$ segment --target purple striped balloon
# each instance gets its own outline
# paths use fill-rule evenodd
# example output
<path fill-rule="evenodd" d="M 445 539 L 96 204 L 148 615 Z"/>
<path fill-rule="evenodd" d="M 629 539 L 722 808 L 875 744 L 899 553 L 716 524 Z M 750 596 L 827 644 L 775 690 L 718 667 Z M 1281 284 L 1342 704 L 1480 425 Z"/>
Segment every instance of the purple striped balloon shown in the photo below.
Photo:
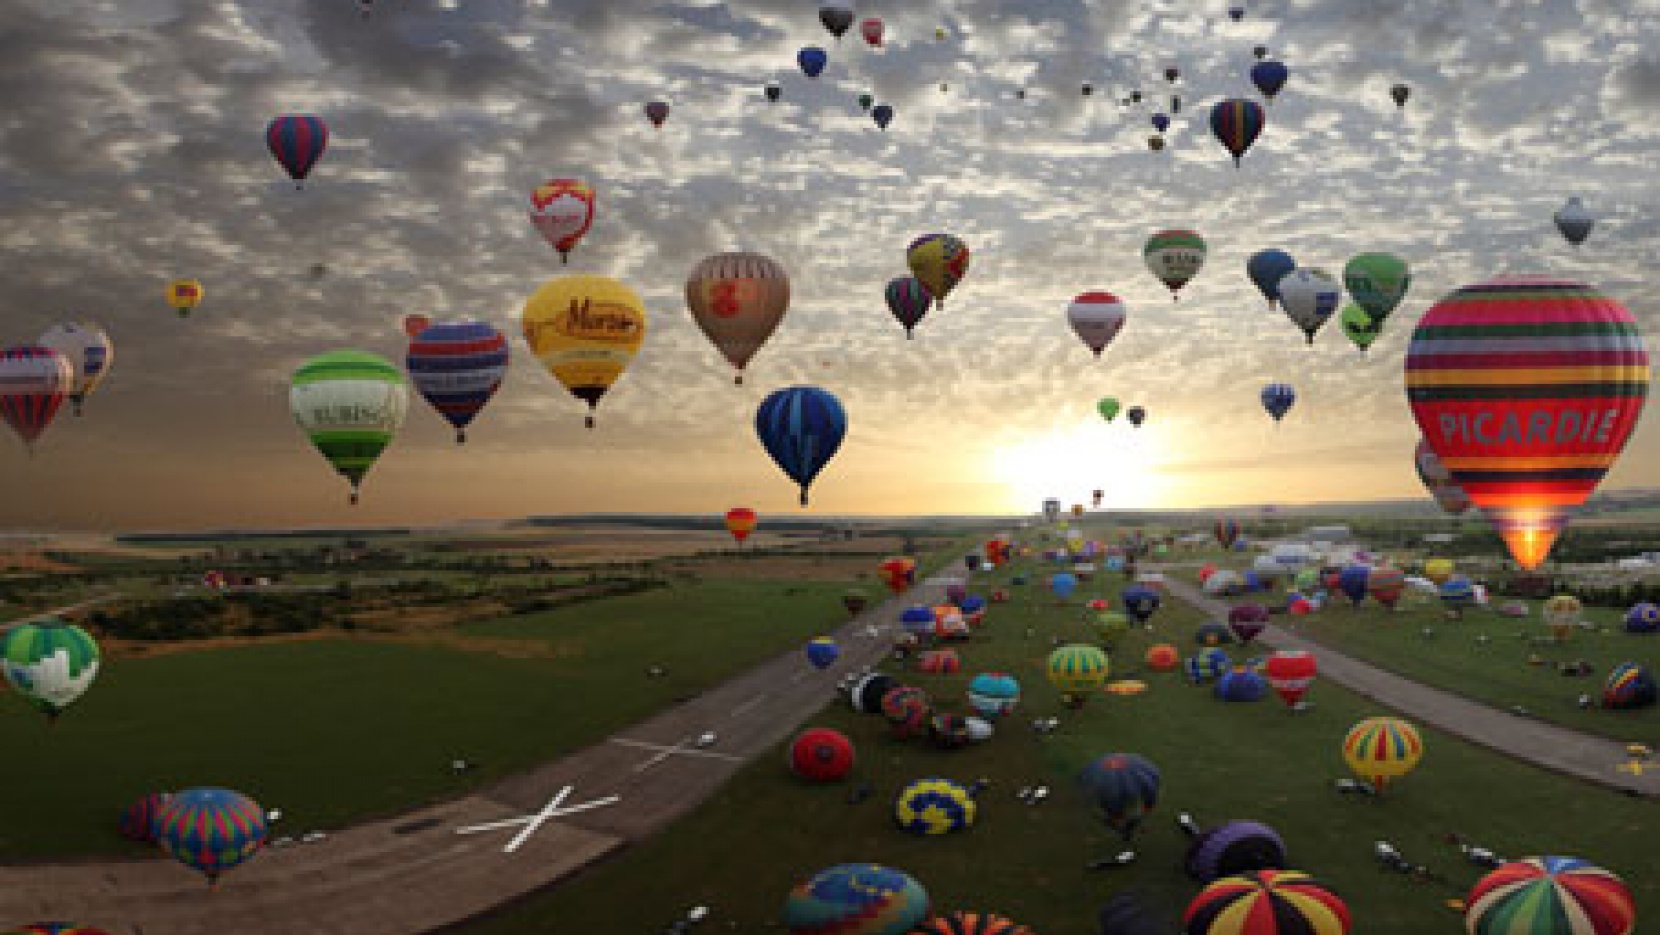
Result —
<path fill-rule="evenodd" d="M 456 429 L 456 443 L 466 442 L 466 428 L 493 396 L 499 387 L 508 366 L 509 354 L 505 336 L 491 324 L 475 320 L 435 323 L 422 330 L 411 342 L 406 361 L 412 383 L 425 400 Z"/>

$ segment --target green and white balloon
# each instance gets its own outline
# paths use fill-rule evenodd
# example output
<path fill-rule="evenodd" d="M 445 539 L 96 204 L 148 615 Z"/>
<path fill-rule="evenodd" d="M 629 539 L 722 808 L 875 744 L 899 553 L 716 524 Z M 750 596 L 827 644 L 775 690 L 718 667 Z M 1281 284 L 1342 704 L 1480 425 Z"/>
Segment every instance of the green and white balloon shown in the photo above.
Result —
<path fill-rule="evenodd" d="M 296 422 L 331 465 L 351 483 L 350 503 L 357 503 L 361 481 L 402 426 L 408 409 L 408 395 L 402 372 L 390 362 L 374 354 L 353 350 L 340 350 L 319 355 L 303 364 L 293 375 L 289 402 Z"/>

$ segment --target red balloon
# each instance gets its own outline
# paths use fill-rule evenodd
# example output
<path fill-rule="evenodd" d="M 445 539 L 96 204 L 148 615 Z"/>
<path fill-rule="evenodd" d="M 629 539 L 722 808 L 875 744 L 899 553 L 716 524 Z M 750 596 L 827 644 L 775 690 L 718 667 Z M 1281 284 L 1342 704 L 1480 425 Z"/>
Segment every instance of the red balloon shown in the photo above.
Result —
<path fill-rule="evenodd" d="M 879 47 L 883 44 L 884 26 L 883 20 L 878 17 L 870 17 L 863 20 L 860 25 L 861 34 L 867 43 L 874 47 Z"/>
<path fill-rule="evenodd" d="M 1586 500 L 1620 453 L 1640 418 L 1650 378 L 1649 360 L 1637 322 L 1624 306 L 1587 285 L 1550 277 L 1507 276 L 1457 290 L 1430 309 L 1417 325 L 1405 362 L 1405 382 L 1410 406 L 1426 441 L 1454 481 L 1487 516 L 1519 565 L 1530 571 L 1542 563 L 1574 510 Z"/>
<path fill-rule="evenodd" d="M 1312 653 L 1298 650 L 1280 650 L 1271 655 L 1265 663 L 1265 674 L 1271 686 L 1288 706 L 1297 704 L 1305 695 L 1317 673 L 1316 659 Z"/>
<path fill-rule="evenodd" d="M 817 782 L 833 782 L 844 778 L 853 768 L 855 757 L 853 744 L 847 736 L 836 730 L 825 728 L 811 728 L 798 735 L 791 745 L 789 752 L 789 765 L 793 772 L 802 777 Z"/>

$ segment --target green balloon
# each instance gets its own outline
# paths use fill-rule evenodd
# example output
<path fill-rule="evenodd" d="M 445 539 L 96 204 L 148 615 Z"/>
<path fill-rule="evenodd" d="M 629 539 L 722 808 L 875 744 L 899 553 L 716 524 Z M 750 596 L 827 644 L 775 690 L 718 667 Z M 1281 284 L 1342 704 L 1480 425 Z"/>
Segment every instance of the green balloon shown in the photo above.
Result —
<path fill-rule="evenodd" d="M 85 692 L 97 675 L 101 653 L 94 639 L 81 628 L 53 618 L 15 626 L 0 643 L 0 661 L 6 681 L 21 695 L 53 719 Z"/>
<path fill-rule="evenodd" d="M 354 350 L 340 350 L 319 355 L 306 362 L 293 375 L 290 394 L 291 411 L 296 421 L 324 457 L 352 485 L 351 502 L 357 503 L 357 490 L 363 478 L 400 429 L 407 411 L 407 392 L 401 371 L 390 362 L 376 355 Z"/>
<path fill-rule="evenodd" d="M 867 112 L 870 110 L 874 102 L 873 94 L 868 93 L 864 93 L 858 96 L 858 101 L 862 109 Z"/>
<path fill-rule="evenodd" d="M 1099 400 L 1097 408 L 1102 417 L 1109 423 L 1116 417 L 1120 410 L 1120 403 L 1115 397 L 1104 397 Z"/>
<path fill-rule="evenodd" d="M 1405 261 L 1391 254 L 1383 253 L 1366 253 L 1355 256 L 1345 266 L 1343 279 L 1345 286 L 1357 304 L 1380 326 L 1401 302 L 1411 283 L 1411 274 Z"/>
<path fill-rule="evenodd" d="M 1364 353 L 1381 334 L 1382 320 L 1374 318 L 1358 305 L 1348 304 L 1341 313 L 1340 323 L 1343 333 Z"/>

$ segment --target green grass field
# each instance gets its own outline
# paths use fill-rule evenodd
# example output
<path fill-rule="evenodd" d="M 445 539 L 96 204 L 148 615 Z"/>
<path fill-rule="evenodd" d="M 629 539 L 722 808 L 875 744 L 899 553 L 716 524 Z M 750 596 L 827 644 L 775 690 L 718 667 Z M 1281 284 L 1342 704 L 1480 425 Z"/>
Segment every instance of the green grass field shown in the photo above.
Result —
<path fill-rule="evenodd" d="M 834 702 L 809 723 L 844 730 L 859 748 L 855 781 L 870 782 L 877 792 L 863 804 L 847 804 L 848 785 L 810 786 L 786 773 L 782 749 L 764 755 L 703 808 L 651 840 L 545 894 L 464 928 L 467 935 L 493 935 L 548 930 L 659 931 L 695 903 L 713 906 L 712 930 L 756 932 L 776 928 L 785 896 L 795 881 L 836 862 L 875 861 L 908 870 L 926 885 L 938 909 L 997 910 L 1044 933 L 1095 933 L 1094 913 L 1113 893 L 1133 888 L 1174 918 L 1199 888 L 1177 869 L 1186 843 L 1171 819 L 1185 809 L 1205 823 L 1252 817 L 1276 827 L 1287 842 L 1292 867 L 1313 872 L 1349 902 L 1359 933 L 1461 932 L 1460 918 L 1443 901 L 1460 896 L 1482 874 L 1441 838 L 1453 830 L 1508 856 L 1561 852 L 1593 859 L 1623 874 L 1636 892 L 1640 915 L 1660 910 L 1660 879 L 1650 872 L 1652 805 L 1530 768 L 1432 731 L 1424 731 L 1427 753 L 1422 765 L 1383 800 L 1338 795 L 1332 780 L 1349 774 L 1338 751 L 1344 733 L 1359 718 L 1387 712 L 1326 682 L 1314 685 L 1312 711 L 1294 716 L 1271 693 L 1260 703 L 1228 704 L 1173 674 L 1142 674 L 1139 661 L 1150 642 L 1167 639 L 1188 653 L 1199 613 L 1168 600 L 1151 633 L 1134 632 L 1114 652 L 1114 678 L 1133 673 L 1153 686 L 1146 694 L 1128 698 L 1100 695 L 1080 713 L 1065 712 L 1042 672 L 1051 637 L 1089 639 L 1080 604 L 1094 595 L 1115 597 L 1124 579 L 1110 574 L 1083 585 L 1068 607 L 1057 607 L 1045 587 L 1012 587 L 1014 602 L 992 606 L 986 626 L 963 648 L 962 676 L 906 675 L 949 709 L 963 711 L 962 691 L 973 672 L 1002 669 L 1019 677 L 1025 691 L 1021 708 L 987 745 L 952 751 L 890 739 L 886 724 Z M 1074 786 L 1074 776 L 1088 759 L 1112 751 L 1140 752 L 1164 769 L 1163 799 L 1135 843 L 1141 858 L 1130 867 L 1091 872 L 1083 864 L 1122 849 Z M 890 802 L 904 782 L 926 776 L 990 780 L 974 829 L 941 838 L 913 837 L 893 827 Z M 1371 854 L 1375 840 L 1386 840 L 1452 883 L 1444 886 L 1384 870 Z M 1038 582 L 1044 573 L 1024 564 L 978 578 L 975 590 L 986 591 L 1022 571 Z M 1015 801 L 1016 788 L 1049 784 L 1051 800 L 1033 807 Z M 1029 729 L 1032 716 L 1060 715 L 1062 729 L 1046 738 Z"/>
<path fill-rule="evenodd" d="M 16 773 L 10 792 L 31 802 L 0 827 L 0 858 L 38 858 L 133 851 L 116 836 L 115 819 L 127 803 L 143 792 L 217 783 L 239 788 L 289 816 L 278 833 L 332 827 L 369 815 L 396 812 L 524 768 L 589 743 L 840 623 L 846 616 L 838 598 L 846 584 L 711 580 L 463 627 L 465 635 L 527 641 L 539 656 L 520 659 L 490 653 L 334 640 L 260 645 L 111 661 L 86 696 L 52 727 L 9 692 L 0 693 L 0 743 L 14 762 L 32 765 Z M 448 767 L 457 756 L 482 766 L 457 779 Z M 666 667 L 668 676 L 652 680 L 643 671 L 652 663 Z"/>
<path fill-rule="evenodd" d="M 1506 709 L 1519 705 L 1540 719 L 1618 740 L 1660 744 L 1660 708 L 1620 711 L 1578 707 L 1577 698 L 1586 693 L 1599 703 L 1606 674 L 1621 661 L 1638 661 L 1652 666 L 1660 655 L 1660 635 L 1624 633 L 1622 612 L 1605 608 L 1586 608 L 1585 618 L 1598 626 L 1595 630 L 1576 630 L 1565 643 L 1554 643 L 1542 616 L 1539 601 L 1530 601 L 1528 617 L 1510 618 L 1499 615 L 1495 608 L 1509 599 L 1494 598 L 1489 608 L 1467 608 L 1461 620 L 1449 619 L 1440 601 L 1409 594 L 1393 613 L 1369 599 L 1357 610 L 1341 594 L 1317 613 L 1301 618 L 1276 616 L 1276 621 L 1321 643 L 1394 672 Z M 1595 670 L 1591 676 L 1563 676 L 1556 666 L 1581 660 L 1588 662 Z M 1281 596 L 1256 594 L 1223 601 L 1267 601 Z M 1178 572 L 1186 580 L 1196 580 L 1189 571 Z"/>

